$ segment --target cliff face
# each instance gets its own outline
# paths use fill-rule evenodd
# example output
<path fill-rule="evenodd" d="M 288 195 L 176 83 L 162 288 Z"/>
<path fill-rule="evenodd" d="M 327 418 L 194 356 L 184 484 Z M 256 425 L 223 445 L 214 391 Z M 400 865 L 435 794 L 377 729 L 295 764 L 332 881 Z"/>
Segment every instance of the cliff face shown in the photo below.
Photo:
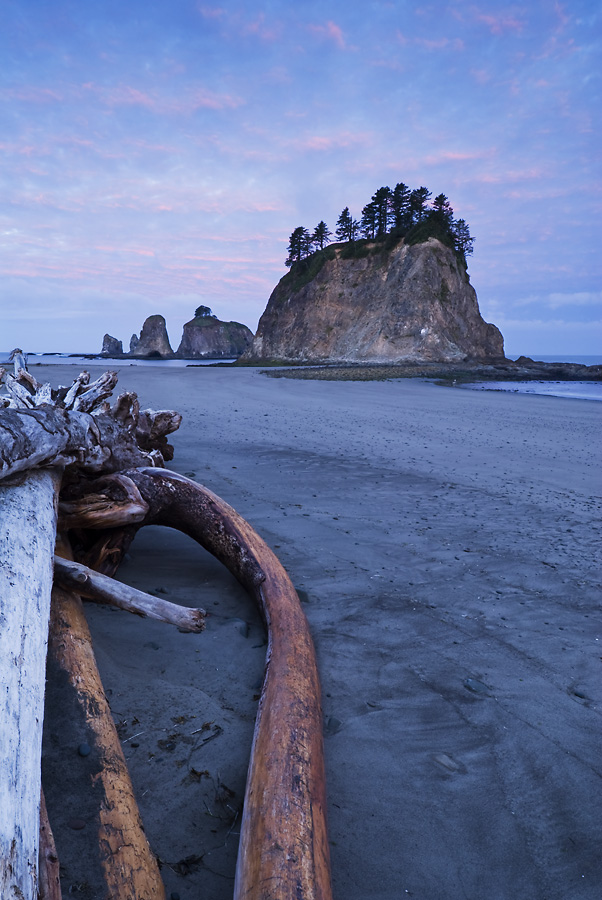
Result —
<path fill-rule="evenodd" d="M 368 255 L 358 258 L 343 258 L 346 245 L 328 248 L 335 258 L 326 260 L 315 276 L 304 285 L 304 274 L 294 267 L 280 282 L 271 295 L 251 347 L 244 355 L 244 360 L 321 361 L 353 362 L 448 361 L 469 359 L 482 360 L 503 357 L 503 338 L 498 329 L 481 318 L 475 291 L 470 284 L 464 267 L 453 251 L 434 238 L 422 243 L 409 246 L 401 240 L 390 249 L 378 244 L 362 248 Z"/>
<path fill-rule="evenodd" d="M 107 333 L 104 336 L 101 354 L 109 356 L 119 356 L 123 354 L 123 349 L 122 342 Z"/>
<path fill-rule="evenodd" d="M 164 358 L 173 356 L 173 352 L 170 345 L 164 317 L 160 315 L 153 315 L 146 319 L 139 337 L 134 334 L 130 342 L 130 355 L 137 357 L 143 357 L 154 356 Z"/>
<path fill-rule="evenodd" d="M 224 322 L 211 315 L 205 315 L 196 317 L 184 325 L 182 339 L 175 356 L 182 358 L 238 358 L 250 345 L 254 336 L 248 327 L 236 322 Z"/>

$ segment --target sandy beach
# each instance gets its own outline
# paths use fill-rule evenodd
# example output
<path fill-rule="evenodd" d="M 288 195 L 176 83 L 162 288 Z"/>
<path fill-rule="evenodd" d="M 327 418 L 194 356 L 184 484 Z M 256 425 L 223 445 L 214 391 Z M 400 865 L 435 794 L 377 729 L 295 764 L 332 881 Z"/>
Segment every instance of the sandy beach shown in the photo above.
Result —
<path fill-rule="evenodd" d="M 315 639 L 322 685 L 333 887 L 335 900 L 598 900 L 602 881 L 600 578 L 599 568 L 601 403 L 530 395 L 459 390 L 413 379 L 384 382 L 322 382 L 267 378 L 257 369 L 121 367 L 118 390 L 136 390 L 143 407 L 178 409 L 183 417 L 170 467 L 209 487 L 239 511 L 275 551 L 296 585 Z M 265 654 L 265 635 L 258 613 L 232 576 L 189 539 L 176 532 L 149 527 L 139 534 L 117 576 L 133 586 L 210 612 L 206 632 L 196 636 L 104 606 L 86 605 L 101 674 L 123 744 L 150 845 L 160 859 L 168 897 L 226 900 L 232 896 L 241 805 Z M 63 895 L 97 900 L 99 887 L 90 763 L 77 754 L 81 724 L 61 702 L 61 686 L 48 679 L 43 768 L 44 788 L 62 867 Z M 79 370 L 53 364 L 32 369 L 37 379 L 69 384 Z"/>

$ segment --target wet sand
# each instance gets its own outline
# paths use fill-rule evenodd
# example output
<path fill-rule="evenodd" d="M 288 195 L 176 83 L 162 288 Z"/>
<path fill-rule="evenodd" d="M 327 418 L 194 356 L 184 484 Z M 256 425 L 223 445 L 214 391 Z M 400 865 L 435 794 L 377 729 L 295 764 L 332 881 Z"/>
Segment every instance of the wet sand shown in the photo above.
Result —
<path fill-rule="evenodd" d="M 390 900 L 407 896 L 428 900 L 595 900 L 601 884 L 600 633 L 599 533 L 601 484 L 599 462 L 602 411 L 598 403 L 519 394 L 454 390 L 415 379 L 385 382 L 321 382 L 266 378 L 254 369 L 122 367 L 119 388 L 137 390 L 143 407 L 174 408 L 184 414 L 171 467 L 206 485 L 239 510 L 277 553 L 298 589 L 315 640 L 322 682 L 333 882 L 335 900 Z M 161 860 L 167 895 L 223 900 L 232 896 L 240 811 L 266 642 L 258 614 L 234 579 L 192 541 L 174 532 L 148 527 L 137 538 L 118 576 L 132 585 L 211 612 L 206 633 L 194 636 L 102 606 L 86 605 L 103 680 L 122 739 L 149 841 Z M 60 693 L 49 686 L 43 781 L 62 866 L 64 896 L 98 898 L 97 871 L 89 849 L 95 838 L 87 761 L 77 755 L 79 723 L 61 707 Z M 69 384 L 78 370 L 54 365 L 35 369 L 36 377 Z M 69 827 L 75 816 L 87 822 L 79 831 Z"/>

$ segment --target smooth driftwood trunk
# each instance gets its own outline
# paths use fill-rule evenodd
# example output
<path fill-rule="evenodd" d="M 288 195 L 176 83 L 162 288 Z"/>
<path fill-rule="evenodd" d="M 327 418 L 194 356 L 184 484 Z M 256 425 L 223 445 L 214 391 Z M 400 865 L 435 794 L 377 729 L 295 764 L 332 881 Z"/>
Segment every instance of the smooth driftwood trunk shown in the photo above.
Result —
<path fill-rule="evenodd" d="M 244 519 L 215 494 L 184 477 L 161 469 L 138 469 L 123 473 L 133 480 L 150 509 L 146 524 L 163 524 L 187 533 L 223 562 L 258 602 L 268 627 L 266 671 L 257 717 L 246 790 L 234 894 L 236 900 L 331 900 L 329 851 L 326 823 L 326 803 L 320 689 L 314 650 L 308 626 L 294 587 L 278 559 Z"/>
<path fill-rule="evenodd" d="M 62 588 L 77 592 L 79 595 L 98 603 L 107 603 L 132 613 L 174 625 L 182 632 L 200 633 L 205 627 L 206 612 L 199 608 L 188 608 L 148 594 L 92 570 L 84 565 L 55 556 L 54 565 L 55 582 Z"/>
<path fill-rule="evenodd" d="M 119 900 L 164 900 L 165 894 L 157 863 L 145 836 L 125 759 L 98 672 L 90 635 L 81 600 L 77 594 L 54 587 L 53 592 L 49 650 L 54 662 L 65 672 L 83 710 L 90 733 L 90 741 L 102 767 L 96 777 L 102 798 L 99 813 L 99 837 L 100 859 L 107 888 L 107 896 Z M 57 544 L 57 550 L 64 558 L 70 556 L 70 546 L 62 539 Z"/>
<path fill-rule="evenodd" d="M 36 900 L 38 892 L 41 773 L 40 773 L 46 658 L 60 471 L 47 470 L 28 473 L 21 477 L 19 484 L 0 484 L 0 832 L 0 897 L 4 900 Z"/>

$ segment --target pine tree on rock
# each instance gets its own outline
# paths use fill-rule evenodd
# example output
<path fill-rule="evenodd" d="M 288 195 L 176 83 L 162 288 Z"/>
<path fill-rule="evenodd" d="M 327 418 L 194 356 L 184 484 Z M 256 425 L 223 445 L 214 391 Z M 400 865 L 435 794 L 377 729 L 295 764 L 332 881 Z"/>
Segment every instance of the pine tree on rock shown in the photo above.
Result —
<path fill-rule="evenodd" d="M 284 264 L 290 267 L 295 263 L 308 256 L 311 251 L 312 243 L 311 237 L 307 229 L 302 226 L 298 226 L 292 233 L 289 240 L 289 244 L 287 248 L 289 254 Z"/>
<path fill-rule="evenodd" d="M 328 243 L 332 236 L 332 232 L 328 228 L 325 222 L 322 220 L 317 225 L 312 236 L 312 243 L 318 246 L 321 251 L 323 249 L 325 244 Z"/>
<path fill-rule="evenodd" d="M 359 228 L 359 224 L 351 215 L 348 207 L 345 208 L 340 215 L 336 225 L 336 236 L 339 241 L 353 241 L 356 239 Z"/>
<path fill-rule="evenodd" d="M 391 198 L 391 206 L 393 221 L 393 226 L 396 230 L 405 231 L 411 226 L 411 209 L 410 205 L 411 191 L 409 187 L 405 183 L 401 182 L 394 187 Z"/>
<path fill-rule="evenodd" d="M 412 224 L 416 224 L 422 221 L 427 216 L 427 205 L 432 193 L 425 187 L 422 186 L 411 191 L 410 200 L 410 205 Z"/>

